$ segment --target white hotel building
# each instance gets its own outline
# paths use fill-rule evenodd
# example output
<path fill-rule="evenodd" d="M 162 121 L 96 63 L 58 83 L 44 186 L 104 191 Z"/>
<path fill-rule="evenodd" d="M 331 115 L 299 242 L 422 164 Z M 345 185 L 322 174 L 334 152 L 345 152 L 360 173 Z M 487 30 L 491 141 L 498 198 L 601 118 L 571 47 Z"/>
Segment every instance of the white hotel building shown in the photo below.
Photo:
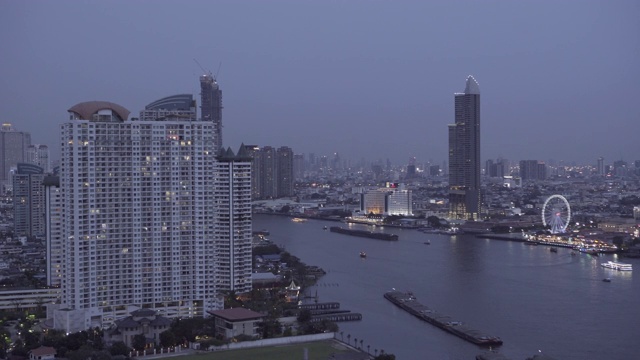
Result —
<path fill-rule="evenodd" d="M 168 317 L 206 316 L 207 311 L 221 308 L 216 287 L 216 215 L 214 182 L 215 158 L 218 146 L 213 122 L 168 117 L 151 121 L 128 121 L 129 110 L 110 102 L 92 101 L 78 104 L 69 109 L 70 119 L 61 125 L 61 156 L 60 178 L 64 264 L 61 280 L 62 296 L 60 308 L 54 316 L 54 328 L 66 328 L 71 322 L 77 327 L 105 326 L 139 308 L 151 308 Z"/>

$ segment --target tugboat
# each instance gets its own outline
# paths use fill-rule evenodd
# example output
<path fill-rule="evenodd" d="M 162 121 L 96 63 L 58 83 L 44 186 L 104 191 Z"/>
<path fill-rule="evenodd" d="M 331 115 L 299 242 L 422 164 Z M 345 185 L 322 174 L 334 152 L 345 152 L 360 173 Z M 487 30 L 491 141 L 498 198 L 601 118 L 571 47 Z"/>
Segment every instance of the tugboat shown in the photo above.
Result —
<path fill-rule="evenodd" d="M 362 251 L 362 253 L 361 251 L 359 255 L 361 258 L 365 258 L 367 257 L 366 253 Z"/>

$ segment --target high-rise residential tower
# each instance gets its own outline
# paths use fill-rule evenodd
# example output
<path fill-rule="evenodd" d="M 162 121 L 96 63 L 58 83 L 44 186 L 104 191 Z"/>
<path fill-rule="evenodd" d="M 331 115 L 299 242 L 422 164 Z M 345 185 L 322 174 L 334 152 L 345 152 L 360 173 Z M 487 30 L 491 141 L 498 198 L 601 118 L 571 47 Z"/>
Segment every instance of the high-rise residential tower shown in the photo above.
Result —
<path fill-rule="evenodd" d="M 168 317 L 206 316 L 208 310 L 216 310 L 220 305 L 215 288 L 215 196 L 214 179 L 217 129 L 213 121 L 196 121 L 168 118 L 151 121 L 128 121 L 129 110 L 111 102 L 93 101 L 78 104 L 69 109 L 70 119 L 61 125 L 61 155 L 60 178 L 63 250 L 64 258 L 61 307 L 54 315 L 54 327 L 73 330 L 106 325 L 138 308 L 151 308 Z"/>
<path fill-rule="evenodd" d="M 18 131 L 15 131 L 10 123 L 4 123 L 0 128 L 0 186 L 4 185 L 8 185 L 7 182 L 9 179 L 9 173 L 12 168 L 16 168 L 18 163 L 25 162 L 25 158 L 27 149 L 31 144 L 31 138 L 30 133 Z"/>
<path fill-rule="evenodd" d="M 201 92 L 201 117 L 202 121 L 209 121 L 213 122 L 215 129 L 216 144 L 218 149 L 222 149 L 223 145 L 222 136 L 222 93 L 216 80 L 211 74 L 207 74 L 200 76 Z"/>
<path fill-rule="evenodd" d="M 277 167 L 277 197 L 286 197 L 293 196 L 294 190 L 293 154 L 293 150 L 289 147 L 283 146 L 278 148 L 276 153 L 277 159 L 276 165 Z"/>
<path fill-rule="evenodd" d="M 449 197 L 450 211 L 449 216 L 454 219 L 477 220 L 482 217 L 482 203 L 480 177 L 481 173 L 480 152 L 480 92 L 478 82 L 470 75 L 466 81 L 465 93 L 455 93 L 455 123 L 449 126 Z"/>
<path fill-rule="evenodd" d="M 252 287 L 251 275 L 252 271 L 252 213 L 251 209 L 252 191 L 252 182 L 251 173 L 252 159 L 246 147 L 242 144 L 236 156 L 230 148 L 220 154 L 217 159 L 215 175 L 215 203 L 216 219 L 215 223 L 216 245 L 216 286 L 218 291 L 233 291 L 237 294 L 250 292 Z"/>

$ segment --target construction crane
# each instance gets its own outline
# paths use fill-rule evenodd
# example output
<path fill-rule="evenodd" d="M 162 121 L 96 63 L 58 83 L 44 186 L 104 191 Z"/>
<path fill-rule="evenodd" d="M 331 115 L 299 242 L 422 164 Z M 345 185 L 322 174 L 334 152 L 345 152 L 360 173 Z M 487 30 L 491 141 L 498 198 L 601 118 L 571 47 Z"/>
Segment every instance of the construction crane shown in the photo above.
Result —
<path fill-rule="evenodd" d="M 217 78 L 221 67 L 221 62 L 220 62 L 215 76 L 213 76 L 211 71 L 209 71 L 205 70 L 201 64 L 194 58 L 194 61 L 200 68 L 205 74 L 213 78 L 213 80 L 217 82 Z"/>

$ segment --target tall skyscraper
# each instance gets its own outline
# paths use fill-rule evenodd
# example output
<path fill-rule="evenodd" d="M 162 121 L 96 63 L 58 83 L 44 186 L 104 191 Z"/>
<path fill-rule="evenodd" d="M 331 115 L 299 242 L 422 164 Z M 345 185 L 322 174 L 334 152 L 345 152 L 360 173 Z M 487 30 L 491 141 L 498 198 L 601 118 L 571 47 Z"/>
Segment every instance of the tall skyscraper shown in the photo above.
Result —
<path fill-rule="evenodd" d="M 473 77 L 469 76 L 466 81 L 465 93 L 455 93 L 455 124 L 449 125 L 449 191 L 450 217 L 455 219 L 476 220 L 481 219 L 482 209 L 481 189 L 480 178 L 481 173 L 480 156 L 480 94 L 479 85 Z"/>
<path fill-rule="evenodd" d="M 230 148 L 217 157 L 215 177 L 216 231 L 216 286 L 218 291 L 233 291 L 237 294 L 250 292 L 252 287 L 252 213 L 251 209 L 252 187 L 251 169 L 252 159 L 244 145 L 242 144 L 236 156 Z"/>
<path fill-rule="evenodd" d="M 201 117 L 202 121 L 209 121 L 213 122 L 215 129 L 215 142 L 219 150 L 223 148 L 222 131 L 222 93 L 215 78 L 210 74 L 206 74 L 201 76 L 200 75 L 201 93 Z"/>
<path fill-rule="evenodd" d="M 9 172 L 12 168 L 16 168 L 18 163 L 25 162 L 25 158 L 27 149 L 31 143 L 31 137 L 29 133 L 25 132 L 15 131 L 10 123 L 3 123 L 0 129 L 0 186 L 7 185 L 7 181 L 9 180 Z"/>
<path fill-rule="evenodd" d="M 129 110 L 111 102 L 93 101 L 78 104 L 69 109 L 70 119 L 61 126 L 62 157 L 60 171 L 64 272 L 62 278 L 62 309 L 54 313 L 54 328 L 65 328 L 71 325 L 81 328 L 106 325 L 138 308 L 150 308 L 167 317 L 207 316 L 207 310 L 216 310 L 220 305 L 215 288 L 215 165 L 217 128 L 213 121 L 199 121 L 168 119 L 161 121 L 128 121 Z"/>
<path fill-rule="evenodd" d="M 13 177 L 13 193 L 14 221 L 15 233 L 20 236 L 44 237 L 45 233 L 45 206 L 44 187 L 43 182 L 45 175 L 42 168 L 34 164 L 18 163 L 16 172 Z"/>

